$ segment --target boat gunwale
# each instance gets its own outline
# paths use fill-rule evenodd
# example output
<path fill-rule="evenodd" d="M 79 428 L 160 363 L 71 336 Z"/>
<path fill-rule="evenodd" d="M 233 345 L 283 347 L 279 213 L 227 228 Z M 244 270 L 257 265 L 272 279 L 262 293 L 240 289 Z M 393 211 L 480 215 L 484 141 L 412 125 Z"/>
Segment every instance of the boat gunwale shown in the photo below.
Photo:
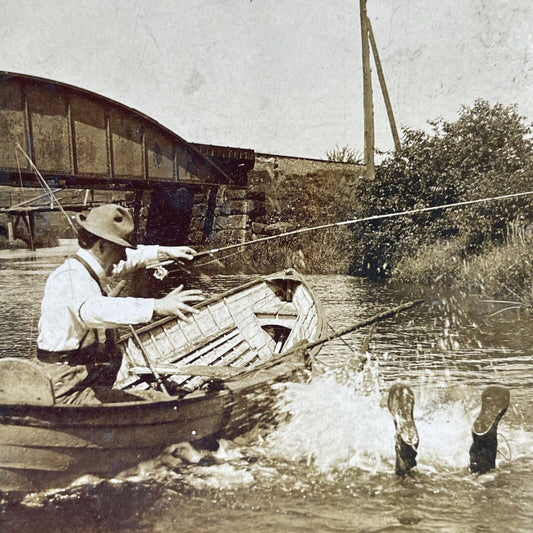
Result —
<path fill-rule="evenodd" d="M 174 413 L 174 408 L 182 404 L 192 404 L 209 400 L 215 401 L 220 400 L 224 401 L 227 396 L 231 396 L 240 389 L 245 389 L 250 385 L 249 381 L 255 374 L 283 364 L 291 363 L 292 367 L 291 372 L 297 370 L 303 363 L 299 361 L 290 360 L 290 354 L 281 354 L 256 368 L 252 367 L 243 367 L 243 376 L 234 376 L 223 381 L 228 384 L 233 383 L 238 384 L 218 391 L 200 390 L 195 390 L 183 397 L 175 396 L 168 399 L 154 400 L 148 400 L 142 399 L 133 401 L 86 405 L 68 404 L 56 404 L 47 406 L 27 404 L 0 404 L 0 426 L 5 423 L 5 418 L 17 417 L 17 411 L 24 414 L 19 420 L 31 417 L 31 412 L 36 416 L 40 414 L 53 413 L 58 416 L 63 412 L 78 413 L 82 415 L 93 415 L 99 411 L 103 414 L 110 412 L 122 410 L 132 410 L 142 408 L 147 411 L 154 410 L 162 410 L 171 409 Z M 82 423 L 78 420 L 62 427 L 71 427 Z M 114 421 L 112 425 L 117 426 L 127 426 L 131 424 L 121 424 Z M 272 380 L 272 376 L 265 376 L 264 383 Z M 261 384 L 253 383 L 254 387 L 260 386 Z M 44 417 L 36 420 L 41 421 L 45 419 Z M 55 429 L 61 427 L 54 424 Z M 99 427 L 96 423 L 93 427 Z"/>
<path fill-rule="evenodd" d="M 264 282 L 287 279 L 293 279 L 298 281 L 308 289 L 313 296 L 314 304 L 318 306 L 319 302 L 303 277 L 295 269 L 286 269 L 286 270 L 267 275 L 261 275 L 256 278 L 245 283 L 229 289 L 219 294 L 210 297 L 192 306 L 195 309 L 200 310 L 237 293 Z M 172 321 L 174 321 L 178 318 L 174 316 L 167 316 L 146 324 L 135 330 L 138 335 Z M 121 344 L 134 336 L 131 332 L 126 332 L 117 339 L 117 344 Z"/>

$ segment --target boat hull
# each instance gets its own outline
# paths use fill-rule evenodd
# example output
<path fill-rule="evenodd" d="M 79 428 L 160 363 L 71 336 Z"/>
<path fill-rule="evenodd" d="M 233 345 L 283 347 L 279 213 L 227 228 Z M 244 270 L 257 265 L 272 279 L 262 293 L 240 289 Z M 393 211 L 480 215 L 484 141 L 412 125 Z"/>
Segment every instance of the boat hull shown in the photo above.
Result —
<path fill-rule="evenodd" d="M 272 405 L 276 399 L 271 385 L 305 374 L 304 359 L 298 361 L 286 362 L 254 372 L 244 379 L 226 383 L 223 390 L 204 393 L 193 393 L 183 399 L 158 402 L 136 402 L 95 406 L 1 406 L 0 412 L 0 486 L 2 491 L 32 491 L 64 485 L 83 475 L 89 474 L 106 477 L 112 476 L 146 459 L 153 458 L 173 443 L 202 441 L 208 438 L 233 438 L 254 428 L 272 422 Z"/>

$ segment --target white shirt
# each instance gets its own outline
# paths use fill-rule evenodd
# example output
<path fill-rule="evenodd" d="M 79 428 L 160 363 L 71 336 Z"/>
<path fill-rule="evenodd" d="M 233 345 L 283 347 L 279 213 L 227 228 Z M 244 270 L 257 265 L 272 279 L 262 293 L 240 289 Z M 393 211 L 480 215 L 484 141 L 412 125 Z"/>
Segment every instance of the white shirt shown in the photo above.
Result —
<path fill-rule="evenodd" d="M 83 339 L 83 347 L 93 344 L 97 339 L 101 343 L 105 337 L 105 329 L 116 328 L 122 325 L 144 323 L 150 321 L 153 314 L 154 298 L 109 297 L 103 296 L 100 287 L 87 270 L 77 259 L 69 258 L 64 263 L 51 273 L 46 283 L 41 308 L 41 317 L 39 323 L 38 347 L 44 350 L 51 351 L 76 350 Z M 158 246 L 140 246 L 136 249 L 126 249 L 127 257 L 126 261 L 122 261 L 114 268 L 114 274 L 123 274 L 157 261 Z M 95 257 L 87 250 L 79 249 L 77 255 L 86 261 L 98 276 L 102 287 L 106 287 L 107 279 L 104 270 Z"/>

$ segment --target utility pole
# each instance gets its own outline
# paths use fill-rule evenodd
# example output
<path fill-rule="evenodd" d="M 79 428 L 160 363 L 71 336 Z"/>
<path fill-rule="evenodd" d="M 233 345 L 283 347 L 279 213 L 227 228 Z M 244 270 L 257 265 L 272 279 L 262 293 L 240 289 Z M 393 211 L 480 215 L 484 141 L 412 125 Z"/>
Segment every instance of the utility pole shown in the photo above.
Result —
<path fill-rule="evenodd" d="M 374 126 L 372 89 L 370 63 L 369 36 L 369 24 L 367 16 L 366 4 L 366 0 L 360 0 L 360 18 L 362 46 L 363 82 L 363 89 L 364 93 L 363 97 L 364 109 L 364 148 L 365 170 L 366 178 L 370 180 L 375 178 L 374 149 Z"/>
<path fill-rule="evenodd" d="M 370 20 L 367 17 L 368 33 L 376 67 L 385 104 L 395 148 L 398 152 L 401 149 L 401 145 L 391 104 L 380 59 Z"/>

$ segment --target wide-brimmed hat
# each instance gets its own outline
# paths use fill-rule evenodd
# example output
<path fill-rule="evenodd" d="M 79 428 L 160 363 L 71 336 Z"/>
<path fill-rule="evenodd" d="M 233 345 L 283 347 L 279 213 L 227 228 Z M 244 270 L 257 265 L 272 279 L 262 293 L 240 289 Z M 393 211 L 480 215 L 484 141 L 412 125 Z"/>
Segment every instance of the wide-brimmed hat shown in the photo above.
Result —
<path fill-rule="evenodd" d="M 126 247 L 135 247 L 128 241 L 134 229 L 134 224 L 132 216 L 126 208 L 116 204 L 106 204 L 94 208 L 86 215 L 80 214 L 76 215 L 76 221 L 81 227 L 90 233 L 113 243 Z"/>

